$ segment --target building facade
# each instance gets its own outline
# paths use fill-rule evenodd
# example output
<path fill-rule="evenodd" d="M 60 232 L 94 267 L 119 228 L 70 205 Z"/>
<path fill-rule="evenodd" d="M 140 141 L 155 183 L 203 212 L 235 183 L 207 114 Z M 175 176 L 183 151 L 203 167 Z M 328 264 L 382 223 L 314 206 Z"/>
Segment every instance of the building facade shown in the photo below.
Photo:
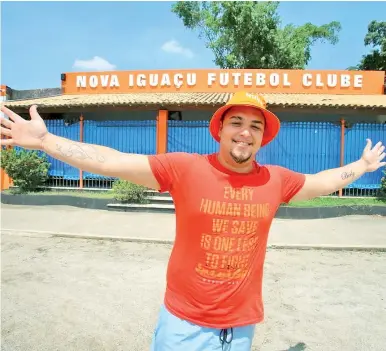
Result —
<path fill-rule="evenodd" d="M 50 132 L 78 141 L 108 146 L 125 152 L 147 154 L 170 152 L 187 152 L 204 154 L 217 151 L 218 145 L 210 136 L 208 128 L 210 119 L 214 111 L 228 101 L 236 90 L 246 90 L 252 93 L 261 93 L 267 102 L 267 108 L 277 114 L 282 124 L 278 137 L 271 143 L 258 152 L 257 161 L 262 164 L 277 164 L 303 173 L 315 173 L 325 169 L 338 167 L 358 159 L 361 155 L 367 138 L 386 143 L 386 96 L 384 90 L 385 72 L 338 71 L 260 70 L 214 70 L 135 71 L 64 73 L 60 75 L 61 87 L 56 89 L 41 89 L 26 91 L 19 91 L 6 87 L 6 106 L 23 116 L 27 116 L 29 107 L 35 103 Z M 114 179 L 81 171 L 49 157 L 50 164 L 50 186 L 82 188 L 110 188 Z M 361 178 L 337 194 L 359 196 L 374 195 L 380 185 L 382 174 L 381 169 Z"/>

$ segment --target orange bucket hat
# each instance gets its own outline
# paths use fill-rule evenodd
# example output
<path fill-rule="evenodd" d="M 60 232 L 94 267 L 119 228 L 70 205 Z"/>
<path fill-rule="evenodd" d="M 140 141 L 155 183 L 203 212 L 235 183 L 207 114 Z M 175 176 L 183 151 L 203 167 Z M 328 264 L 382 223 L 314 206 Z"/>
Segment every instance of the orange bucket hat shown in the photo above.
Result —
<path fill-rule="evenodd" d="M 247 106 L 255 108 L 261 111 L 265 118 L 265 128 L 261 146 L 265 145 L 272 141 L 276 136 L 280 129 L 280 121 L 278 117 L 274 114 L 266 109 L 266 103 L 262 95 L 258 94 L 254 94 L 246 92 L 236 92 L 228 102 L 223 106 L 218 109 L 213 115 L 211 119 L 209 127 L 212 136 L 218 143 L 220 140 L 219 135 L 220 125 L 223 117 L 226 111 L 235 106 Z"/>

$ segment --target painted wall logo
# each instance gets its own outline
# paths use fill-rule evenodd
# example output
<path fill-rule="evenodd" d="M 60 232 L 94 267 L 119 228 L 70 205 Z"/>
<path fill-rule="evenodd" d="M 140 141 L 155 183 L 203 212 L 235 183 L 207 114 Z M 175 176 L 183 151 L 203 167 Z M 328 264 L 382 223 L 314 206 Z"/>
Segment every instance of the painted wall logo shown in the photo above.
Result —
<path fill-rule="evenodd" d="M 100 72 L 70 73 L 63 74 L 62 87 L 65 94 L 121 93 L 168 92 L 234 92 L 242 90 L 254 92 L 276 93 L 339 94 L 383 94 L 383 84 L 385 77 L 385 72 L 375 71 L 314 71 L 292 70 L 172 70 L 170 71 L 134 71 Z"/>

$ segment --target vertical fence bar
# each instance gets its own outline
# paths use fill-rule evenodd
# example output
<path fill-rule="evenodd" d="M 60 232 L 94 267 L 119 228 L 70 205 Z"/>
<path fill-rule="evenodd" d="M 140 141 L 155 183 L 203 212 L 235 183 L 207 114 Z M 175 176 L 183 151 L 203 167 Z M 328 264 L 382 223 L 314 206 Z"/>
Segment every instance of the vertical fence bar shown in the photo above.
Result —
<path fill-rule="evenodd" d="M 79 141 L 82 142 L 83 142 L 84 138 L 84 118 L 82 114 L 80 115 L 79 132 Z M 84 185 L 83 184 L 83 172 L 80 168 L 79 170 L 79 188 L 82 189 L 83 189 Z"/>
<path fill-rule="evenodd" d="M 156 136 L 157 140 L 156 141 L 157 145 L 156 146 L 156 150 L 157 154 L 164 153 L 168 152 L 167 151 L 167 146 L 168 138 L 167 134 L 168 134 L 167 130 L 168 124 L 168 111 L 166 110 L 159 110 L 158 112 L 156 130 Z"/>
<path fill-rule="evenodd" d="M 345 121 L 342 117 L 340 120 L 341 124 L 341 129 L 340 148 L 340 167 L 343 167 L 344 165 L 344 155 L 345 137 Z M 342 197 L 343 193 L 343 189 L 339 189 L 339 197 Z"/>

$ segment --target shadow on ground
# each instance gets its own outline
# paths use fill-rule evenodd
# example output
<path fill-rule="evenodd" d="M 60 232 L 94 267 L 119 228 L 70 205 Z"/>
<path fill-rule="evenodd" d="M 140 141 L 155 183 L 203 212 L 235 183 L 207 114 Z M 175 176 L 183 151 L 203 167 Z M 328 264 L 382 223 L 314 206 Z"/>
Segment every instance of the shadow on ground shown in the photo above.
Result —
<path fill-rule="evenodd" d="M 284 351 L 302 351 L 306 350 L 306 344 L 302 342 L 298 343 L 294 346 L 292 346 L 289 348 L 285 350 L 281 350 Z"/>

